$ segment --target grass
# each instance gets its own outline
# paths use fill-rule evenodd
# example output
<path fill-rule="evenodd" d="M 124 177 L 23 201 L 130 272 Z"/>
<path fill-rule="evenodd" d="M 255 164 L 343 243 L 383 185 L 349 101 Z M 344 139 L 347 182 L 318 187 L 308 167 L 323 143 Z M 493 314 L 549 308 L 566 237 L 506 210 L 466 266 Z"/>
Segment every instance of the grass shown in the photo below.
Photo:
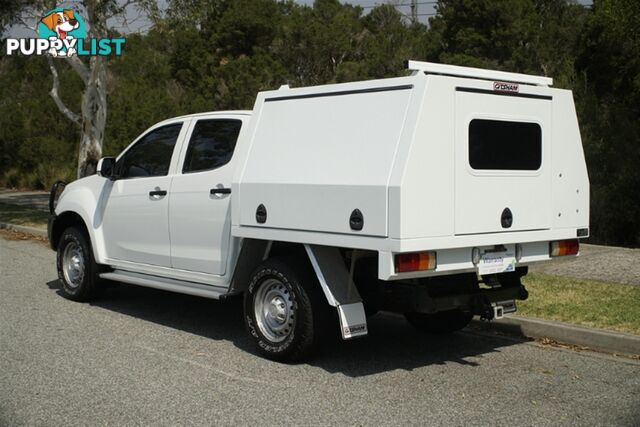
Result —
<path fill-rule="evenodd" d="M 607 329 L 640 335 L 640 286 L 601 282 L 533 273 L 526 276 L 523 281 L 529 292 L 529 299 L 518 303 L 518 311 L 520 315 L 560 321 L 591 327 Z"/>
<path fill-rule="evenodd" d="M 44 210 L 31 207 L 19 206 L 0 202 L 0 222 L 4 222 L 18 225 L 29 226 L 39 228 L 46 228 L 49 214 Z"/>

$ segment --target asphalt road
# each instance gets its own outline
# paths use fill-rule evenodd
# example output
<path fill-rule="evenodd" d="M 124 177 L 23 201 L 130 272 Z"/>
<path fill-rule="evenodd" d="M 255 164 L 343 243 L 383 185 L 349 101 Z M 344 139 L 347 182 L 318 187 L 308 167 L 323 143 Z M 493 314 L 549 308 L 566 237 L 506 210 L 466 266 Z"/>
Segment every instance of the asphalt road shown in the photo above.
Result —
<path fill-rule="evenodd" d="M 363 425 L 640 425 L 640 362 L 589 352 L 578 352 L 468 330 L 445 338 L 425 337 L 415 332 L 399 317 L 384 314 L 371 320 L 369 338 L 331 345 L 323 354 L 305 364 L 287 365 L 266 361 L 254 355 L 243 328 L 238 301 L 218 302 L 123 285 L 112 289 L 101 301 L 87 305 L 64 300 L 58 293 L 53 253 L 42 243 L 27 241 L 0 241 L 0 425 L 89 425 L 156 424 Z"/>
<path fill-rule="evenodd" d="M 16 191 L 0 188 L 0 202 L 22 206 L 39 208 L 48 212 L 49 208 L 48 206 L 49 202 L 49 193 L 41 191 Z"/>

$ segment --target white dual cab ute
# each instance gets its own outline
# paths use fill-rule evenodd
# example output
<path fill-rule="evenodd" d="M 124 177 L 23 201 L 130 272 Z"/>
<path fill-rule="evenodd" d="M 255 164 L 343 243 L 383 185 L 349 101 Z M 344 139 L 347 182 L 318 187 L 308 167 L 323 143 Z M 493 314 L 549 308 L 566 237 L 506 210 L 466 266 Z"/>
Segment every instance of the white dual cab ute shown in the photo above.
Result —
<path fill-rule="evenodd" d="M 367 317 L 380 310 L 404 313 L 412 326 L 429 333 L 453 332 L 466 326 L 474 315 L 491 320 L 516 310 L 515 301 L 528 298 L 521 281 L 529 264 L 578 254 L 578 239 L 588 237 L 589 183 L 571 91 L 551 88 L 551 78 L 412 61 L 407 62 L 412 74 L 405 77 L 260 92 L 253 110 L 196 114 L 162 121 L 147 130 L 116 158 L 102 158 L 96 174 L 52 190 L 49 232 L 65 297 L 83 302 L 97 295 L 103 279 L 217 299 L 243 294 L 245 324 L 260 353 L 275 360 L 301 359 L 338 326 L 343 339 L 367 335 Z"/>

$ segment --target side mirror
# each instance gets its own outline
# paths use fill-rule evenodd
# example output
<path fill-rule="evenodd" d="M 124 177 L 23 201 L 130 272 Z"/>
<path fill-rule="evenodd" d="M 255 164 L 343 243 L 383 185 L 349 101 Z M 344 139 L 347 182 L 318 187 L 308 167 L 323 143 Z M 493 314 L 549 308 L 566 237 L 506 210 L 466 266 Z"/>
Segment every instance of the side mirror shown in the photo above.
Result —
<path fill-rule="evenodd" d="M 96 168 L 96 172 L 99 176 L 111 179 L 114 178 L 115 166 L 115 157 L 105 157 L 100 159 L 98 163 Z"/>

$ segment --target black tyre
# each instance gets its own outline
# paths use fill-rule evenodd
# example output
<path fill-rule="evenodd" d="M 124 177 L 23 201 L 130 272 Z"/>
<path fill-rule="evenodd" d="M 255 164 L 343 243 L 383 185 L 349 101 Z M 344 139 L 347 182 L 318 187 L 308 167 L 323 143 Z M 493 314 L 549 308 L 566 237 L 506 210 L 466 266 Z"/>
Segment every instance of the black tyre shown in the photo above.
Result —
<path fill-rule="evenodd" d="M 61 289 L 64 297 L 76 301 L 89 301 L 97 296 L 99 288 L 98 265 L 95 263 L 90 243 L 85 231 L 79 227 L 76 226 L 68 228 L 63 232 L 58 244 L 57 253 L 57 264 L 58 276 L 62 285 Z"/>
<path fill-rule="evenodd" d="M 300 360 L 309 355 L 323 334 L 320 328 L 329 326 L 322 324 L 323 315 L 329 307 L 321 293 L 316 280 L 305 264 L 305 260 L 293 259 L 271 259 L 266 261 L 254 271 L 248 288 L 244 295 L 244 316 L 247 330 L 257 346 L 258 350 L 264 357 L 279 361 L 293 361 Z"/>
<path fill-rule="evenodd" d="M 420 331 L 432 334 L 442 334 L 451 333 L 463 329 L 469 324 L 473 317 L 472 313 L 457 309 L 430 314 L 420 313 L 405 313 L 406 318 L 410 324 Z"/>

